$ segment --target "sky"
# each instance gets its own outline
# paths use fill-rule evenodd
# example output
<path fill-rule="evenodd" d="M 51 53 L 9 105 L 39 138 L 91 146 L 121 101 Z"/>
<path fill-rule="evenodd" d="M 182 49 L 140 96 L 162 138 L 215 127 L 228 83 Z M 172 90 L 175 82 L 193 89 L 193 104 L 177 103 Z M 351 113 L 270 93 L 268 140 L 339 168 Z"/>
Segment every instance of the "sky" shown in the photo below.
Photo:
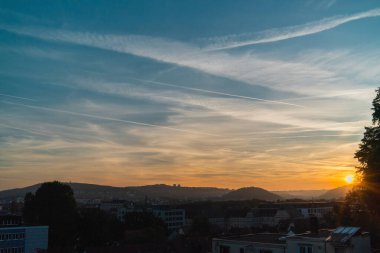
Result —
<path fill-rule="evenodd" d="M 380 83 L 380 2 L 373 0 L 276 0 L 218 0 L 101 1 L 97 0 L 69 1 L 25 1 L 1 0 L 0 8 L 0 190 L 54 180 L 124 186 L 165 183 L 189 186 L 213 186 L 234 189 L 247 186 L 256 186 L 271 190 L 326 189 L 344 185 L 345 176 L 354 174 L 357 163 L 353 157 L 365 127 L 371 124 L 371 102 Z"/>

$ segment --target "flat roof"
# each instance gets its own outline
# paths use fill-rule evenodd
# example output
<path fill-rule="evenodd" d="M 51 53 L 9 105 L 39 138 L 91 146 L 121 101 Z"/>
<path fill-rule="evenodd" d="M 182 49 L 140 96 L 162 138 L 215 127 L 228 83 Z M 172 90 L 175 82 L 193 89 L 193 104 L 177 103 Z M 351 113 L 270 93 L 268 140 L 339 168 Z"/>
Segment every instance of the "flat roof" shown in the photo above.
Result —
<path fill-rule="evenodd" d="M 289 236 L 288 239 L 294 239 L 299 240 L 312 238 L 313 239 L 326 240 L 330 237 L 333 230 L 334 229 L 321 229 L 317 232 L 308 232 L 300 234 L 296 234 L 292 236 Z"/>
<path fill-rule="evenodd" d="M 279 239 L 287 236 L 286 234 L 270 233 L 261 233 L 259 234 L 252 234 L 242 235 L 232 236 L 218 237 L 213 239 L 225 240 L 238 241 L 244 242 L 263 243 L 277 244 L 282 245 L 286 244 L 286 241 L 283 239 Z"/>

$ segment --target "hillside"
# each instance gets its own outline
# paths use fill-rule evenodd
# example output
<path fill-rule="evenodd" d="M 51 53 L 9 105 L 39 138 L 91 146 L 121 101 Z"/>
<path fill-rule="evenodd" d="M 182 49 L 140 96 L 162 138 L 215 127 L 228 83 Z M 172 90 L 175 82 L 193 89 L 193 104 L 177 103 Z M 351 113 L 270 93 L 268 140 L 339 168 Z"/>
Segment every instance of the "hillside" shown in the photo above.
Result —
<path fill-rule="evenodd" d="M 269 201 L 274 201 L 284 199 L 291 199 L 295 198 L 304 199 L 338 199 L 343 198 L 348 191 L 351 190 L 352 186 L 345 186 L 326 191 L 327 190 L 299 191 L 279 191 L 271 192 L 261 188 L 255 187 L 247 187 L 234 190 L 212 187 L 187 187 L 171 186 L 163 184 L 140 186 L 118 187 L 80 183 L 67 183 L 73 188 L 76 199 L 100 199 L 104 200 L 119 199 L 135 201 L 139 201 L 144 200 L 146 196 L 151 199 L 182 200 L 249 200 L 253 199 Z M 0 191 L 0 200 L 12 200 L 20 197 L 23 198 L 27 192 L 35 192 L 41 184 L 36 184 L 28 187 Z"/>
<path fill-rule="evenodd" d="M 278 195 L 268 191 L 261 188 L 253 187 L 244 187 L 246 188 L 241 188 L 230 192 L 226 194 L 222 197 L 222 200 L 248 200 L 255 199 L 259 200 L 272 201 L 280 200 L 283 198 Z"/>
<path fill-rule="evenodd" d="M 332 189 L 323 194 L 318 197 L 321 199 L 340 199 L 344 198 L 347 193 L 352 189 L 352 185 L 346 185 L 348 186 L 337 187 L 339 188 Z"/>
<path fill-rule="evenodd" d="M 201 200 L 218 198 L 229 192 L 231 190 L 212 187 L 185 187 L 171 186 L 162 184 L 156 185 L 139 186 L 131 187 L 116 187 L 91 184 L 77 183 L 68 183 L 74 191 L 75 197 L 77 199 L 100 199 L 104 200 L 117 199 L 132 200 L 136 201 L 145 199 L 145 197 L 152 198 L 183 200 Z M 0 199 L 7 200 L 15 199 L 19 197 L 23 198 L 27 192 L 35 192 L 41 184 L 37 184 L 26 187 L 0 191 Z"/>

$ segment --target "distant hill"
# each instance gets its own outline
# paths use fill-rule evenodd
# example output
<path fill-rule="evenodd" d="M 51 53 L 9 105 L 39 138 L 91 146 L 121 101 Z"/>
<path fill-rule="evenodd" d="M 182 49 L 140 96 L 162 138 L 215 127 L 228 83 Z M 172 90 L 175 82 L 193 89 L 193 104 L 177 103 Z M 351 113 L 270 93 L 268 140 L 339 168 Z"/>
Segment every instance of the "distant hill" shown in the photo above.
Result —
<path fill-rule="evenodd" d="M 332 189 L 323 194 L 319 196 L 319 199 L 340 199 L 344 198 L 347 193 L 351 190 L 353 186 L 351 185 L 346 185 L 348 186 L 344 186 Z"/>
<path fill-rule="evenodd" d="M 222 200 L 250 200 L 255 199 L 259 200 L 272 201 L 280 200 L 283 198 L 278 195 L 268 191 L 261 188 L 253 187 L 244 187 L 246 188 L 241 188 L 230 192 L 226 194 L 222 197 Z"/>
<path fill-rule="evenodd" d="M 327 192 L 329 190 L 293 190 L 291 191 L 271 191 L 274 193 L 280 196 L 285 199 L 302 199 L 304 200 L 317 199 L 323 194 Z"/>
<path fill-rule="evenodd" d="M 17 188 L 6 190 L 0 191 L 0 200 L 11 200 L 16 199 L 20 197 L 23 198 L 27 192 L 34 192 L 39 188 L 41 184 L 34 184 L 36 185 L 29 186 L 22 188 Z"/>
<path fill-rule="evenodd" d="M 79 183 L 67 183 L 73 188 L 76 199 L 96 199 L 107 200 L 118 199 L 136 201 L 142 201 L 147 197 L 150 199 L 175 200 L 251 200 L 253 199 L 269 201 L 274 201 L 284 199 L 338 199 L 343 198 L 348 191 L 351 190 L 352 186 L 345 186 L 333 189 L 328 191 L 324 190 L 300 191 L 279 191 L 271 192 L 261 188 L 255 187 L 247 187 L 234 190 L 212 187 L 187 187 L 171 186 L 163 184 L 141 186 L 121 187 L 106 186 L 102 185 Z M 25 194 L 29 192 L 34 192 L 39 188 L 41 184 L 36 184 L 28 187 L 0 191 L 0 200 L 13 200 L 19 198 L 24 198 Z"/>
<path fill-rule="evenodd" d="M 74 191 L 75 197 L 77 199 L 100 199 L 104 200 L 119 199 L 136 201 L 143 200 L 147 197 L 157 199 L 157 198 L 171 200 L 169 199 L 178 200 L 204 200 L 218 198 L 231 191 L 226 189 L 211 187 L 187 187 L 171 186 L 162 184 L 130 187 L 118 187 L 79 183 L 68 183 Z M 0 191 L 0 199 L 6 200 L 10 200 L 25 196 L 26 193 L 30 192 L 34 192 L 39 188 L 41 184 L 37 184 L 26 187 Z"/>

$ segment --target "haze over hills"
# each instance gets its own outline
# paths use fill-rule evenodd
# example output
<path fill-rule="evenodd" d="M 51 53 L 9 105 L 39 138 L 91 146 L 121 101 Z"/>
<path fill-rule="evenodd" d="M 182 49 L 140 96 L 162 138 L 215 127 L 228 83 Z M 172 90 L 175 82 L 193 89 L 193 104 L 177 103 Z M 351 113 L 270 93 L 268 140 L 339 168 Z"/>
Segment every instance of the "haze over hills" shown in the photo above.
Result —
<path fill-rule="evenodd" d="M 172 186 L 162 184 L 139 186 L 119 187 L 80 183 L 71 183 L 70 181 L 69 185 L 73 188 L 76 199 L 99 199 L 104 200 L 119 199 L 135 201 L 141 201 L 146 198 L 154 199 L 177 200 L 213 200 L 217 201 L 224 200 L 248 200 L 255 199 L 259 200 L 272 201 L 288 199 L 336 199 L 343 198 L 352 187 L 348 186 L 339 187 L 331 190 L 291 191 L 277 191 L 271 192 L 258 187 L 246 187 L 235 190 L 213 187 L 184 187 L 176 185 Z M 27 192 L 34 192 L 39 188 L 41 184 L 36 184 L 31 186 L 0 191 L 0 200 L 12 200 L 24 197 Z"/>
<path fill-rule="evenodd" d="M 321 199 L 340 199 L 344 197 L 348 192 L 352 190 L 353 186 L 351 185 L 348 185 L 344 186 L 333 189 L 330 190 L 318 197 Z"/>

